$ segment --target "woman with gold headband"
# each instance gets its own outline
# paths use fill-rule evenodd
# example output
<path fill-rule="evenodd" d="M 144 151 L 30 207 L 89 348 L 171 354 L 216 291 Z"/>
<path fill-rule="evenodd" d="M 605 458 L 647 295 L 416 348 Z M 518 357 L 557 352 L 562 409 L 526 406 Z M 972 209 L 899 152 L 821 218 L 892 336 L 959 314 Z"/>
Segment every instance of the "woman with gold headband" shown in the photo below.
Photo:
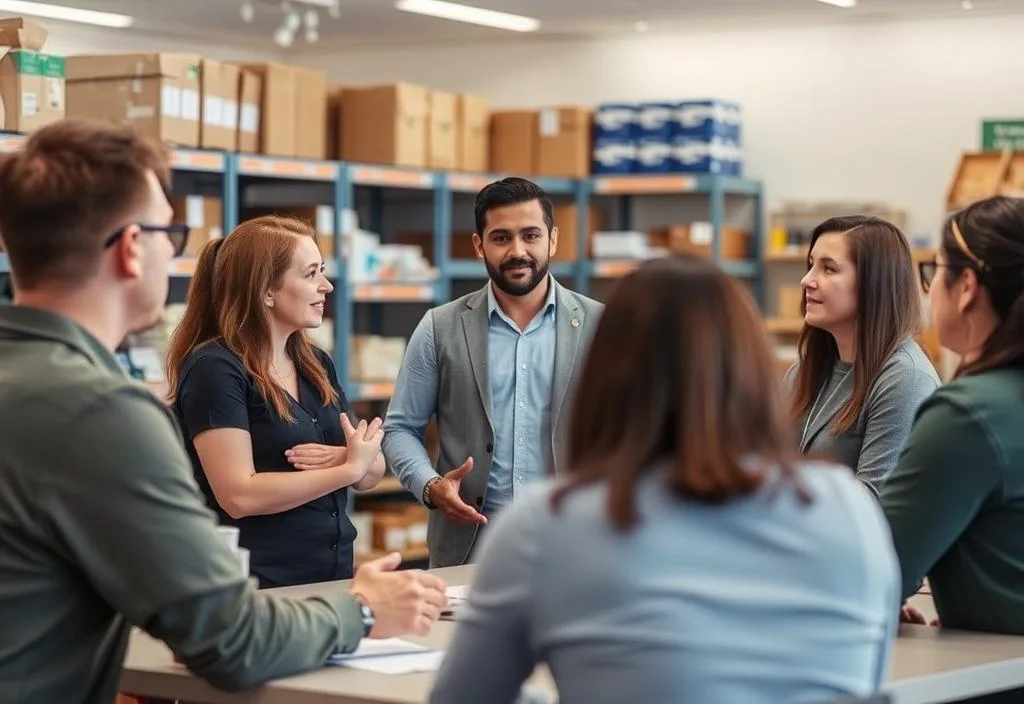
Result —
<path fill-rule="evenodd" d="M 929 294 L 940 343 L 963 358 L 955 378 L 921 405 L 906 448 L 881 497 L 901 563 L 904 598 L 914 593 L 927 575 L 941 623 L 944 627 L 1024 635 L 1024 199 L 996 197 L 980 201 L 953 215 L 945 224 L 941 246 L 934 261 L 920 264 L 922 286 Z"/>

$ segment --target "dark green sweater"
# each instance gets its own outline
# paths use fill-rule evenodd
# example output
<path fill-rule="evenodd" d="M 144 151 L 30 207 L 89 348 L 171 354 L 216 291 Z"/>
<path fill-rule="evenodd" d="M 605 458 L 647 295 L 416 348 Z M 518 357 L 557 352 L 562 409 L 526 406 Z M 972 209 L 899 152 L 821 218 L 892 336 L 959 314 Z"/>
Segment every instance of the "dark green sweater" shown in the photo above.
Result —
<path fill-rule="evenodd" d="M 904 599 L 914 593 L 925 576 L 929 579 L 938 615 L 945 628 L 1024 635 L 1024 371 L 1001 370 L 958 379 L 942 387 L 920 407 L 908 443 L 881 496 L 901 564 Z"/>

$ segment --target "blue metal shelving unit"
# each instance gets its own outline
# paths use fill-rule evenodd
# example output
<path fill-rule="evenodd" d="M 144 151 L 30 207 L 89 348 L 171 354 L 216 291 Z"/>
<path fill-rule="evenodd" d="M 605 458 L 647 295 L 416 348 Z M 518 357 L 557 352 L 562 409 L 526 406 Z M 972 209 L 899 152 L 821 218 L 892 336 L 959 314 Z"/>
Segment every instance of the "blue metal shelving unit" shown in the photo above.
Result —
<path fill-rule="evenodd" d="M 334 212 L 334 260 L 327 265 L 335 280 L 334 309 L 334 357 L 338 372 L 353 400 L 386 400 L 394 389 L 392 384 L 361 384 L 349 379 L 349 342 L 356 304 L 381 305 L 394 302 L 440 303 L 451 299 L 453 281 L 485 278 L 484 265 L 476 260 L 452 260 L 449 237 L 453 224 L 453 200 L 456 193 L 475 193 L 498 175 L 451 173 L 396 167 L 281 158 L 197 150 L 177 150 L 172 153 L 172 167 L 184 188 L 218 174 L 224 207 L 223 231 L 228 234 L 237 224 L 245 185 L 267 180 L 329 184 Z M 588 258 L 588 208 L 594 197 L 620 198 L 620 228 L 629 229 L 634 196 L 653 195 L 708 198 L 708 216 L 714 232 L 712 257 L 726 272 L 749 281 L 757 299 L 763 306 L 763 195 L 760 181 L 715 175 L 645 175 L 603 176 L 582 180 L 542 177 L 535 179 L 551 196 L 570 197 L 578 208 L 578 259 L 574 262 L 555 262 L 550 269 L 557 277 L 573 279 L 578 290 L 587 292 L 593 279 L 619 276 L 635 267 L 636 261 L 595 261 Z M 354 207 L 356 188 L 370 189 L 370 230 L 380 225 L 383 203 L 380 193 L 383 189 L 409 189 L 433 193 L 433 254 L 439 276 L 435 282 L 353 282 L 346 267 L 341 212 Z M 720 254 L 720 233 L 724 223 L 727 197 L 754 198 L 754 221 L 751 226 L 750 259 L 745 261 L 724 261 Z M 19 149 L 25 137 L 0 132 L 0 154 Z M 171 275 L 190 276 L 194 268 L 194 261 L 176 261 Z M 6 257 L 0 252 L 0 274 L 8 270 Z"/>

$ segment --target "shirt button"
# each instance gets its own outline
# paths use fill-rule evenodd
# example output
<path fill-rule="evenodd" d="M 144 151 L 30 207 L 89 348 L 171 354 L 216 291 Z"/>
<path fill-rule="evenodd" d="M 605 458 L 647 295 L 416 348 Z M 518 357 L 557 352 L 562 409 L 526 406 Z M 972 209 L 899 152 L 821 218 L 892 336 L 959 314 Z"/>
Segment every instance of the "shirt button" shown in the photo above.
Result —
<path fill-rule="evenodd" d="M 338 548 L 338 544 L 336 543 L 331 545 L 331 551 L 335 551 L 336 552 Z"/>
<path fill-rule="evenodd" d="M 335 518 L 338 517 L 339 513 L 337 510 L 333 510 L 335 511 L 332 511 L 331 516 Z"/>

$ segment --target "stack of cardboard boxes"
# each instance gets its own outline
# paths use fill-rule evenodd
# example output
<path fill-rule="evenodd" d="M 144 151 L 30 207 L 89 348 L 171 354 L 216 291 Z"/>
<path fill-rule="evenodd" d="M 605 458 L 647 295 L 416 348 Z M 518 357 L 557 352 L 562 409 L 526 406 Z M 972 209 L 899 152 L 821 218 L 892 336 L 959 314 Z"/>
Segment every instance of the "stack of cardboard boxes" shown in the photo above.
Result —
<path fill-rule="evenodd" d="M 31 132 L 65 117 L 65 62 L 63 58 L 46 54 L 41 52 L 48 35 L 43 27 L 20 18 L 0 20 L 0 129 L 15 132 Z"/>

